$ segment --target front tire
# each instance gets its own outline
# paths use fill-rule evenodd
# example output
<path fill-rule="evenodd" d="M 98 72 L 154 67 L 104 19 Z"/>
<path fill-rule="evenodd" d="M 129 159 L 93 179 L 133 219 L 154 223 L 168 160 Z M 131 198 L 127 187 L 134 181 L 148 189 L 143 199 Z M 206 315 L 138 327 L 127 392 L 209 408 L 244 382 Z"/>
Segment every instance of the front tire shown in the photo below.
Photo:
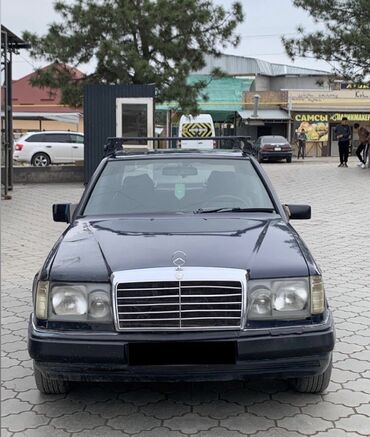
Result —
<path fill-rule="evenodd" d="M 261 156 L 259 152 L 257 155 L 257 159 L 259 163 L 262 163 L 263 162 L 263 158 Z"/>
<path fill-rule="evenodd" d="M 292 158 L 291 157 L 287 157 L 289 158 L 286 158 L 287 163 L 291 163 L 292 162 Z"/>
<path fill-rule="evenodd" d="M 64 394 L 69 392 L 71 387 L 70 382 L 59 379 L 54 379 L 44 376 L 36 366 L 34 366 L 34 375 L 37 389 L 44 394 Z"/>
<path fill-rule="evenodd" d="M 292 381 L 293 386 L 298 392 L 305 393 L 320 393 L 324 392 L 329 385 L 332 371 L 332 358 L 325 372 L 319 375 L 297 378 Z"/>
<path fill-rule="evenodd" d="M 33 166 L 40 167 L 45 167 L 49 166 L 51 162 L 50 158 L 47 154 L 40 152 L 38 153 L 36 153 L 32 158 L 31 163 Z"/>

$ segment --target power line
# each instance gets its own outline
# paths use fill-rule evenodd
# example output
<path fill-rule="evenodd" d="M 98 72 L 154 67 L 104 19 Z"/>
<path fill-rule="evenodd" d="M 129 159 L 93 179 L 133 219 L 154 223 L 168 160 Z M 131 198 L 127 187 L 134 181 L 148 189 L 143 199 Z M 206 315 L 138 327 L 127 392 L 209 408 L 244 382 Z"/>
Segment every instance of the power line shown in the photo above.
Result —
<path fill-rule="evenodd" d="M 298 34 L 295 32 L 291 32 L 289 33 L 285 33 L 267 34 L 242 34 L 241 37 L 256 38 L 266 38 L 279 37 L 288 36 L 292 36 Z"/>

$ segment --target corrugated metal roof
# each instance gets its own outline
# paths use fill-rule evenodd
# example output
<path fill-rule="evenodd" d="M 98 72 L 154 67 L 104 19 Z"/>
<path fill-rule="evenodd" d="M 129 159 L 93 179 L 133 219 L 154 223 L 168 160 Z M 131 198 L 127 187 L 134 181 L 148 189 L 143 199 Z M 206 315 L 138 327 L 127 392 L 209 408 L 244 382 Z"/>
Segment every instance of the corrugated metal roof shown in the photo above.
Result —
<path fill-rule="evenodd" d="M 210 74 L 214 68 L 218 68 L 230 75 L 263 75 L 270 76 L 293 75 L 313 76 L 320 75 L 329 75 L 330 73 L 326 71 L 299 67 L 289 65 L 272 63 L 255 58 L 223 54 L 221 56 L 217 57 L 210 55 L 205 55 L 204 57 L 206 65 L 204 68 L 196 72 L 200 74 Z"/>
<path fill-rule="evenodd" d="M 253 117 L 253 110 L 248 110 L 238 111 L 239 114 L 243 120 L 247 120 L 251 119 L 256 120 L 289 120 L 290 118 L 287 112 L 283 110 L 279 109 L 259 109 L 257 115 L 258 113 L 258 117 Z"/>
<path fill-rule="evenodd" d="M 71 108 L 67 106 L 60 104 L 62 93 L 60 89 L 51 89 L 47 87 L 33 87 L 29 81 L 37 74 L 34 72 L 12 82 L 12 94 L 13 112 L 64 112 L 62 113 L 76 112 L 76 108 Z M 82 72 L 76 68 L 67 66 L 67 67 L 76 79 L 80 79 L 84 76 Z M 45 71 L 51 68 L 53 64 L 50 64 L 41 69 Z"/>
<path fill-rule="evenodd" d="M 204 81 L 209 84 L 202 90 L 201 94 L 208 97 L 207 101 L 200 96 L 197 100 L 201 111 L 223 111 L 234 112 L 242 109 L 243 95 L 244 92 L 249 90 L 252 83 L 252 79 L 246 78 L 236 78 L 232 77 L 214 78 L 210 75 L 196 74 L 191 74 L 188 79 L 188 83 L 193 84 L 200 81 Z M 156 110 L 166 110 L 177 107 L 177 102 L 166 102 L 165 104 L 156 104 Z"/>

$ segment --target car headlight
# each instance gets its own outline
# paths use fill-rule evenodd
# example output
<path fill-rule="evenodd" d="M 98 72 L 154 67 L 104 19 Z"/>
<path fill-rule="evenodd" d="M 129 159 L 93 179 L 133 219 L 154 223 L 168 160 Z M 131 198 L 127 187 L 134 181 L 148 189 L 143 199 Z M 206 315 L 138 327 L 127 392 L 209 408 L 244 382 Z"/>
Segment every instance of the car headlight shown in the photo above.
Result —
<path fill-rule="evenodd" d="M 90 321 L 99 322 L 107 322 L 112 321 L 111 302 L 111 289 L 110 284 L 65 284 L 44 282 L 40 281 L 37 286 L 36 292 L 35 309 L 35 313 L 37 318 L 45 320 L 58 321 L 71 321 L 86 322 Z"/>
<path fill-rule="evenodd" d="M 99 291 L 94 291 L 89 294 L 89 316 L 96 320 L 100 320 L 105 319 L 111 315 L 110 304 L 110 300 L 109 296 L 106 292 L 102 290 L 97 290 Z"/>
<path fill-rule="evenodd" d="M 51 315 L 60 316 L 85 316 L 87 313 L 87 299 L 85 287 L 81 286 L 53 286 L 51 292 L 50 297 L 51 311 Z"/>
<path fill-rule="evenodd" d="M 310 300 L 310 283 L 309 278 L 289 278 L 283 279 L 251 280 L 248 284 L 248 319 L 253 320 L 270 320 L 268 319 L 286 320 L 303 319 L 309 317 L 311 313 Z M 315 306 L 317 312 L 319 304 Z M 319 296 L 315 299 L 319 302 Z"/>

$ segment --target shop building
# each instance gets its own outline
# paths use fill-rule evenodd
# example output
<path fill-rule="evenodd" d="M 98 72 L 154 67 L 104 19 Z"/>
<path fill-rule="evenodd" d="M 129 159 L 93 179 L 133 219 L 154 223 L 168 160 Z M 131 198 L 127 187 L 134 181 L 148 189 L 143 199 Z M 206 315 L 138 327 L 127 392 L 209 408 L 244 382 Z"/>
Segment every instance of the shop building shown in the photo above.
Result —
<path fill-rule="evenodd" d="M 318 156 L 338 156 L 338 142 L 335 136 L 335 127 L 340 124 L 343 117 L 347 117 L 352 134 L 351 147 L 354 150 L 357 145 L 357 134 L 354 128 L 355 123 L 365 127 L 370 131 L 370 90 L 366 89 L 345 89 L 341 90 L 328 91 L 306 90 L 292 90 L 288 91 L 288 106 L 290 109 L 293 126 L 291 139 L 294 139 L 294 133 L 304 128 L 308 138 L 307 147 L 307 151 L 309 155 Z"/>
<path fill-rule="evenodd" d="M 81 108 L 72 108 L 65 105 L 61 104 L 61 91 L 47 88 L 34 87 L 30 84 L 35 73 L 30 74 L 12 82 L 13 126 L 14 134 L 18 136 L 30 131 L 55 130 L 70 130 L 83 132 L 83 116 Z M 71 67 L 72 72 L 76 78 L 81 78 L 83 75 L 80 71 Z M 50 65 L 43 68 L 48 69 Z"/>

